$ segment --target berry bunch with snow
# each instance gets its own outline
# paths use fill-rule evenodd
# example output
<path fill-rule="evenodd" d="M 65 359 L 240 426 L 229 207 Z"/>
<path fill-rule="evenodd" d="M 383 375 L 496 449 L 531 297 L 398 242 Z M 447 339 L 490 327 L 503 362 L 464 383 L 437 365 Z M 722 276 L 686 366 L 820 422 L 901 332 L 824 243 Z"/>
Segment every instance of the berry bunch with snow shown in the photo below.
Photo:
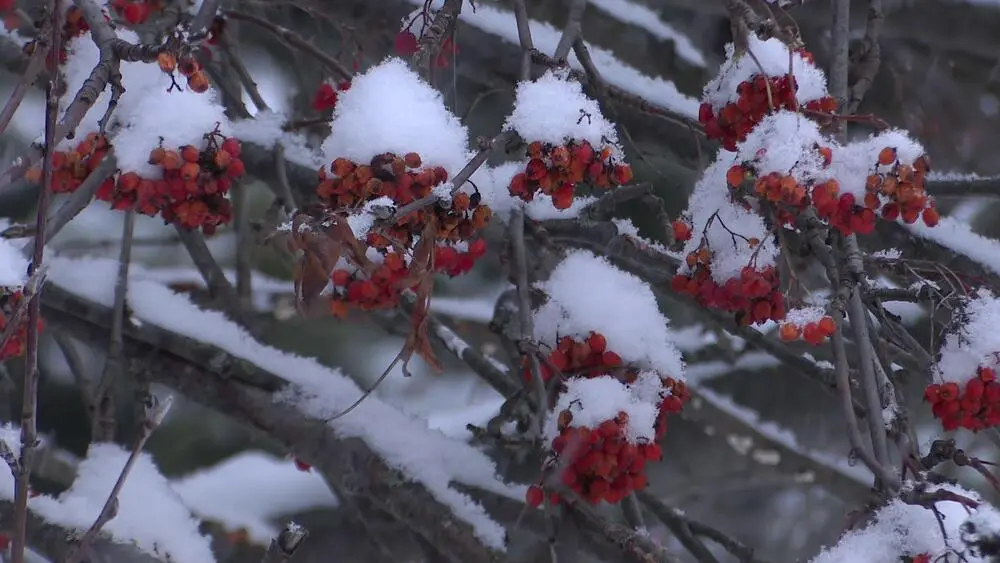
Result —
<path fill-rule="evenodd" d="M 514 109 L 504 128 L 512 130 L 529 143 L 524 171 L 514 176 L 509 187 L 510 194 L 527 202 L 532 201 L 539 192 L 551 198 L 556 209 L 569 209 L 581 186 L 588 185 L 603 191 L 629 182 L 634 177 L 630 165 L 624 162 L 614 126 L 601 113 L 597 102 L 585 96 L 579 83 L 569 77 L 567 71 L 551 70 L 535 81 L 520 83 L 517 88 Z"/>
<path fill-rule="evenodd" d="M 51 190 L 55 193 L 70 193 L 76 191 L 84 181 L 100 165 L 110 149 L 110 145 L 106 137 L 101 136 L 97 133 L 89 133 L 78 143 L 69 150 L 58 150 L 53 153 L 53 173 Z M 42 169 L 37 165 L 30 168 L 25 175 L 26 180 L 33 183 L 39 183 L 42 178 Z M 114 182 L 110 178 L 102 182 L 102 189 L 108 189 Z"/>
<path fill-rule="evenodd" d="M 26 312 L 22 307 L 22 314 L 14 333 L 0 349 L 0 363 L 22 355 L 25 350 L 28 327 L 28 320 Z M 11 290 L 7 288 L 0 288 L 0 333 L 3 333 L 13 316 L 21 305 L 24 293 L 20 290 Z M 43 321 L 39 318 L 38 325 L 39 332 L 43 329 Z"/>
<path fill-rule="evenodd" d="M 547 295 L 547 301 L 533 313 L 535 340 L 552 348 L 542 364 L 542 378 L 558 378 L 558 391 L 544 432 L 551 449 L 545 472 L 590 502 L 617 502 L 646 484 L 645 465 L 662 457 L 658 441 L 665 435 L 668 414 L 679 412 L 689 395 L 683 379 L 683 362 L 669 339 L 668 322 L 659 312 L 653 292 L 644 282 L 586 251 L 570 252 L 539 289 Z M 544 499 L 545 480 L 528 490 L 528 504 L 537 505 Z M 551 501 L 558 501 L 558 492 L 549 491 Z"/>
<path fill-rule="evenodd" d="M 670 283 L 674 291 L 691 296 L 702 306 L 734 313 L 736 321 L 744 325 L 784 319 L 786 308 L 776 264 L 778 248 L 761 216 L 743 202 L 737 201 L 729 191 L 719 186 L 725 184 L 736 158 L 732 154 L 721 150 L 716 160 L 709 166 L 693 190 L 687 214 L 690 218 L 693 234 L 684 245 L 685 260 Z"/>
<path fill-rule="evenodd" d="M 777 38 L 762 40 L 753 35 L 748 38 L 748 53 L 737 53 L 733 43 L 726 46 L 727 58 L 716 77 L 705 86 L 698 120 L 704 127 L 708 139 L 719 139 L 727 150 L 733 151 L 766 115 L 781 110 L 797 111 L 800 107 L 822 114 L 829 114 L 837 109 L 837 102 L 828 95 L 825 74 L 814 65 L 811 54 L 802 49 L 790 52 L 787 46 Z"/>
<path fill-rule="evenodd" d="M 439 94 L 398 59 L 389 59 L 354 79 L 349 89 L 340 90 L 331 125 L 331 135 L 323 144 L 323 152 L 333 157 L 329 168 L 320 168 L 317 195 L 327 212 L 342 217 L 350 228 L 352 236 L 368 248 L 364 256 L 349 256 L 332 271 L 332 309 L 339 316 L 351 309 L 369 310 L 397 306 L 401 292 L 417 284 L 422 269 L 454 276 L 467 273 L 486 250 L 485 241 L 475 238 L 493 217 L 490 209 L 483 201 L 473 178 L 457 191 L 449 180 L 469 159 L 466 128 L 446 109 Z M 413 268 L 413 260 L 419 257 L 421 265 Z M 412 207 L 400 217 L 399 209 Z"/>
<path fill-rule="evenodd" d="M 218 227 L 229 223 L 232 219 L 232 206 L 226 196 L 234 182 L 244 176 L 245 168 L 240 156 L 241 148 L 238 139 L 223 136 L 217 129 L 205 135 L 200 146 L 189 145 L 173 148 L 159 146 L 149 152 L 148 164 L 159 167 L 159 174 L 144 176 L 132 171 L 121 174 L 113 186 L 97 191 L 96 198 L 110 202 L 113 209 L 133 209 L 142 214 L 150 216 L 161 215 L 165 223 L 173 223 L 187 229 L 201 228 L 205 234 L 214 234 Z"/>
<path fill-rule="evenodd" d="M 834 319 L 826 314 L 822 307 L 805 307 L 788 310 L 779 330 L 779 337 L 786 342 L 801 340 L 818 347 L 834 334 L 836 327 Z"/>
<path fill-rule="evenodd" d="M 940 420 L 944 430 L 951 431 L 960 428 L 976 431 L 1000 425 L 1000 383 L 997 379 L 997 374 L 1000 369 L 1000 334 L 995 330 L 1000 319 L 1000 301 L 988 290 L 980 290 L 965 305 L 956 318 L 958 328 L 945 338 L 936 367 L 936 376 L 939 382 L 928 385 L 925 391 L 925 400 L 931 404 L 933 415 Z"/>

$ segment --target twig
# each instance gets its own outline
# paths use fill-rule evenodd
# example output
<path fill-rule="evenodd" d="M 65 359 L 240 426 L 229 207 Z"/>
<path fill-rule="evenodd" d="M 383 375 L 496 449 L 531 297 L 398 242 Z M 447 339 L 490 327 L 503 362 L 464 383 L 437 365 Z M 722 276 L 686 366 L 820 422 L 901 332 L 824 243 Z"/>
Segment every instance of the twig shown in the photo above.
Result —
<path fill-rule="evenodd" d="M 193 18 L 189 26 L 190 38 L 191 42 L 197 42 L 207 37 L 212 23 L 218 12 L 221 3 L 220 0 L 203 0 L 201 5 L 198 11 Z"/>
<path fill-rule="evenodd" d="M 172 406 L 173 400 L 173 395 L 167 395 L 161 400 L 154 400 L 147 407 L 140 434 L 133 447 L 128 458 L 101 511 L 95 521 L 78 542 L 66 556 L 62 563 L 77 563 L 96 538 L 104 526 L 118 515 L 118 497 L 125 482 L 150 437 L 163 421 Z"/>
<path fill-rule="evenodd" d="M 564 29 L 553 55 L 554 61 L 558 64 L 564 63 L 575 41 L 579 37 L 581 30 L 581 21 L 587 5 L 587 0 L 574 0 L 570 6 L 569 11 Z"/>
<path fill-rule="evenodd" d="M 290 560 L 308 535 L 308 531 L 303 527 L 293 522 L 288 522 L 281 532 L 271 542 L 266 552 L 260 563 L 284 563 Z"/>
<path fill-rule="evenodd" d="M 454 24 L 462 10 L 463 0 L 445 0 L 443 5 L 436 13 L 430 25 L 424 29 L 420 38 L 418 51 L 413 55 L 412 59 L 417 68 L 425 70 L 429 72 L 432 66 L 432 62 L 439 52 L 445 37 Z"/>
<path fill-rule="evenodd" d="M 873 83 L 881 62 L 881 52 L 879 38 L 884 21 L 884 16 L 882 8 L 882 0 L 869 0 L 869 6 L 866 23 L 865 35 L 862 44 L 863 50 L 854 62 L 858 65 L 857 73 L 858 77 L 850 90 L 850 100 L 846 108 L 846 113 L 854 113 Z"/>
<path fill-rule="evenodd" d="M 622 507 L 623 515 L 627 523 L 634 529 L 638 530 L 645 529 L 645 525 L 640 504 L 635 492 L 631 492 L 622 502 Z"/>
<path fill-rule="evenodd" d="M 353 74 L 337 60 L 327 54 L 295 32 L 252 14 L 236 10 L 224 10 L 224 15 L 229 18 L 254 24 L 272 33 L 290 46 L 298 49 L 315 58 L 325 67 L 344 80 L 352 79 Z"/>
<path fill-rule="evenodd" d="M 685 549 L 700 563 L 720 563 L 707 547 L 693 532 L 689 521 L 680 510 L 669 506 L 647 492 L 638 492 L 638 497 L 642 502 L 671 532 Z"/>
<path fill-rule="evenodd" d="M 520 345 L 522 358 L 525 354 L 525 350 L 533 336 L 531 304 L 524 234 L 524 211 L 518 207 L 512 211 L 509 228 L 509 238 L 510 246 L 513 256 L 518 299 L 518 310 L 520 325 Z M 546 388 L 541 372 L 537 355 L 533 353 L 527 354 L 536 396 L 537 412 L 535 436 L 541 438 L 548 407 Z"/>
<path fill-rule="evenodd" d="M 249 186 L 243 182 L 235 182 L 231 190 L 235 219 L 236 243 L 236 294 L 242 311 L 252 311 L 252 247 L 254 243 L 250 228 L 248 197 L 247 191 Z"/>
<path fill-rule="evenodd" d="M 49 45 L 47 41 L 38 41 L 32 54 L 27 67 L 20 79 L 11 92 L 7 101 L 0 113 L 0 135 L 2 135 L 11 121 L 28 90 L 41 73 L 44 67 Z M 40 31 L 43 36 L 49 32 L 46 28 Z"/>
<path fill-rule="evenodd" d="M 34 455 L 38 446 L 36 410 L 38 390 L 38 334 L 41 304 L 39 287 L 30 297 L 26 296 L 28 313 L 21 423 L 21 446 L 20 471 L 15 475 L 14 514 L 12 545 L 12 563 L 24 563 L 27 533 L 29 484 Z M 48 64 L 49 80 L 46 86 L 46 106 L 42 171 L 42 185 L 40 186 L 36 213 L 36 235 L 44 241 L 46 236 L 47 214 L 54 176 L 53 163 L 57 141 L 57 123 L 59 107 L 59 75 L 53 64 Z M 62 0 L 49 0 L 47 4 L 49 20 L 49 48 L 56 53 L 62 48 Z M 43 266 L 44 244 L 35 246 L 28 269 L 29 279 Z"/>
<path fill-rule="evenodd" d="M 526 7 L 525 0 L 515 0 L 514 9 L 517 27 L 519 41 L 522 51 L 522 57 L 520 75 L 521 81 L 526 81 L 531 79 L 531 65 L 532 61 L 531 54 L 534 48 L 530 27 L 530 21 Z"/>
<path fill-rule="evenodd" d="M 123 325 L 126 321 L 126 300 L 128 285 L 128 279 L 136 214 L 134 210 L 130 210 L 124 215 L 122 241 L 119 258 L 119 266 L 115 288 L 110 341 L 101 378 L 91 396 L 90 408 L 92 413 L 91 426 L 92 441 L 114 442 L 116 429 L 116 408 L 114 387 L 124 370 L 124 364 L 122 356 L 123 340 L 122 334 Z"/>
<path fill-rule="evenodd" d="M 257 86 L 238 51 L 237 45 L 231 41 L 230 36 L 235 30 L 235 25 L 231 24 L 227 29 L 227 33 L 221 36 L 219 42 L 221 49 L 226 56 L 227 60 L 239 79 L 258 111 L 268 111 L 269 107 L 264 100 Z"/>
<path fill-rule="evenodd" d="M 278 189 L 275 191 L 282 200 L 283 206 L 286 212 L 290 213 L 296 208 L 300 206 L 291 187 L 288 176 L 287 163 L 285 156 L 285 150 L 283 145 L 276 143 L 274 149 L 274 162 L 276 175 L 278 182 Z"/>
<path fill-rule="evenodd" d="M 830 75 L 830 93 L 839 103 L 841 107 L 845 107 L 848 102 L 849 39 L 850 27 L 850 0 L 832 0 L 832 38 L 829 77 Z M 831 124 L 835 137 L 841 142 L 846 141 L 846 123 L 838 120 Z"/>

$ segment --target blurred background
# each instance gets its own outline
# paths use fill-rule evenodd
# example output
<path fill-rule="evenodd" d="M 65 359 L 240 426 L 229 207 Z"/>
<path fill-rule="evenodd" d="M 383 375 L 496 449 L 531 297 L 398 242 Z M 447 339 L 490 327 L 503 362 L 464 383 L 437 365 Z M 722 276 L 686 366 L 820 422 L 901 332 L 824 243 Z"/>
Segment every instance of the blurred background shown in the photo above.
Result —
<path fill-rule="evenodd" d="M 865 472 L 848 464 L 843 420 L 833 396 L 758 353 L 747 353 L 742 341 L 712 332 L 692 309 L 667 301 L 664 305 L 675 326 L 691 329 L 685 343 L 692 380 L 766 422 L 793 430 L 796 441 L 835 460 L 844 473 L 861 479 L 855 489 L 834 491 L 748 453 L 734 433 L 714 431 L 711 424 L 696 417 L 675 417 L 664 445 L 665 461 L 650 468 L 650 492 L 695 518 L 709 522 L 760 550 L 760 556 L 777 562 L 805 560 L 840 534 L 848 512 L 864 500 Z M 910 131 L 928 148 L 937 171 L 1000 174 L 1000 134 L 1000 1 L 883 0 L 882 65 L 859 113 L 872 114 Z M 280 449 L 223 417 L 194 405 L 182 403 L 147 446 L 165 475 L 178 480 L 202 470 L 212 469 L 216 486 L 242 475 L 231 499 L 255 484 L 255 474 L 276 489 L 285 487 L 298 502 L 274 503 L 261 518 L 276 523 L 294 515 L 313 532 L 296 561 L 376 561 L 369 547 L 353 540 L 356 529 L 341 516 L 318 476 L 296 471 Z M 721 61 L 730 33 L 723 0 L 591 0 L 583 20 L 583 37 L 645 74 L 672 81 L 682 93 L 696 98 Z M 401 318 L 361 316 L 343 321 L 298 318 L 291 304 L 290 268 L 262 245 L 254 249 L 254 301 L 268 344 L 322 360 L 369 386 L 402 347 L 406 323 Z M 401 19 L 419 6 L 404 0 L 232 0 L 223 5 L 263 16 L 298 33 L 350 68 L 363 69 L 390 54 Z M 517 46 L 475 26 L 461 22 L 456 35 L 457 51 L 433 79 L 453 111 L 464 119 L 473 137 L 495 135 L 510 109 L 520 60 Z M 409 379 L 396 370 L 375 391 L 380 397 L 449 434 L 468 440 L 467 423 L 485 424 L 502 402 L 497 393 L 441 350 L 446 370 L 437 375 L 416 359 Z M 622 107 L 619 121 L 632 139 L 625 145 L 638 180 L 653 184 L 672 218 L 682 211 L 699 169 L 717 149 L 683 125 Z M 271 33 L 244 23 L 233 30 L 245 62 L 270 107 L 295 119 L 310 118 L 312 95 L 325 76 L 319 65 L 275 40 Z M 511 361 L 488 327 L 497 297 L 510 286 L 494 253 L 466 277 L 439 281 L 432 307 L 472 344 L 504 361 Z M 85 407 L 60 345 L 46 332 L 42 347 L 40 429 L 66 452 L 84 455 L 89 437 Z M 172 230 L 157 219 L 138 218 L 132 259 L 150 276 L 186 291 L 200 291 L 201 279 Z M 61 255 L 118 257 L 123 215 L 96 202 L 56 237 L 51 247 Z M 0 137 L 0 162 L 11 162 L 42 130 L 43 103 L 37 90 L 22 105 L 11 128 Z M 828 64 L 830 17 L 828 1 L 807 0 L 791 12 L 819 65 Z M 942 210 L 969 221 L 979 233 L 1000 236 L 993 199 L 965 198 L 939 201 Z M 220 551 L 237 562 L 255 549 L 239 529 L 249 524 L 219 514 L 211 529 L 217 533 Z M 30 185 L 0 194 L 0 215 L 9 223 L 32 218 L 36 192 Z M 0 416 L 9 421 L 18 414 L 20 362 L 0 366 Z M 20 72 L 12 38 L 0 35 L 0 100 L 7 97 Z M 562 28 L 569 1 L 533 0 L 528 7 L 531 18 Z M 921 383 L 914 380 L 908 396 L 922 439 L 930 440 L 937 427 L 920 401 Z M 222 231 L 208 241 L 215 256 L 224 268 L 234 269 L 235 235 Z M 642 205 L 621 207 L 647 238 L 661 239 L 654 215 Z M 250 184 L 247 211 L 261 220 L 274 195 L 259 181 Z M 927 316 L 916 306 L 894 308 L 921 338 L 928 332 Z M 70 343 L 93 373 L 100 373 L 104 351 Z M 868 2 L 852 2 L 852 38 L 862 38 Z M 509 477 L 526 482 L 533 478 L 531 466 L 508 465 Z M 667 531 L 651 525 L 653 534 L 687 557 Z M 974 451 L 988 444 L 961 433 L 959 442 Z M 476 5 L 512 9 L 512 2 L 477 0 Z M 850 128 L 851 135 L 866 135 L 872 130 L 863 123 Z M 233 467 L 217 465 L 241 453 L 247 454 Z M 45 492 L 56 492 L 67 485 L 54 478 Z M 324 132 L 320 127 L 305 131 L 317 141 Z"/>

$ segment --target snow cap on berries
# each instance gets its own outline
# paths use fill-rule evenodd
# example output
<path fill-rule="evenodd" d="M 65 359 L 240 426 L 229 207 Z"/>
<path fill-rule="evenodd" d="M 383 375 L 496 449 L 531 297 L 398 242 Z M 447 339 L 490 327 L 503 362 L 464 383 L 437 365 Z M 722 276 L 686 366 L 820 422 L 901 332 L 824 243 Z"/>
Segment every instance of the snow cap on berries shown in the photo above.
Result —
<path fill-rule="evenodd" d="M 622 152 L 614 125 L 603 116 L 597 102 L 584 94 L 581 83 L 569 76 L 568 70 L 550 70 L 536 80 L 520 82 L 517 87 L 514 108 L 504 125 L 504 129 L 512 129 L 525 140 L 561 145 L 570 140 L 588 141 L 596 152 L 609 145 L 615 156 L 621 157 Z"/>
<path fill-rule="evenodd" d="M 572 416 L 568 426 L 595 429 L 603 422 L 614 419 L 621 413 L 625 413 L 628 418 L 624 426 L 625 440 L 630 443 L 651 442 L 655 440 L 654 426 L 658 418 L 657 398 L 650 402 L 632 390 L 630 386 L 611 376 L 604 376 L 595 378 L 568 378 L 565 383 L 566 390 L 560 396 L 551 414 L 547 417 L 545 432 L 546 442 L 550 443 L 560 432 L 558 425 L 559 413 L 569 411 Z M 652 376 L 659 384 L 659 378 L 647 371 Z"/>
<path fill-rule="evenodd" d="M 744 267 L 750 266 L 759 271 L 768 266 L 775 266 L 779 251 L 761 216 L 732 201 L 726 177 L 728 170 L 739 161 L 737 156 L 727 151 L 720 151 L 716 159 L 706 170 L 694 189 L 686 215 L 691 218 L 693 236 L 685 245 L 683 253 L 688 254 L 698 250 L 703 241 L 707 241 L 712 257 L 711 267 L 712 277 L 717 283 L 723 284 L 730 279 L 738 278 Z M 679 272 L 685 274 L 690 271 L 686 263 L 681 265 Z M 749 243 L 750 238 L 759 242 L 753 248 Z"/>
<path fill-rule="evenodd" d="M 941 380 L 961 384 L 977 376 L 977 368 L 984 366 L 996 369 L 1000 364 L 1000 333 L 997 329 L 1000 324 L 1000 301 L 988 290 L 980 289 L 959 314 L 957 329 L 947 335 L 944 341 L 936 368 Z"/>
<path fill-rule="evenodd" d="M 924 147 L 906 132 L 898 129 L 889 129 L 871 135 L 864 139 L 852 142 L 832 153 L 832 161 L 829 168 L 830 174 L 838 180 L 842 191 L 853 193 L 859 200 L 864 196 L 867 177 L 875 171 L 885 173 L 893 166 L 877 166 L 880 153 L 886 147 L 895 149 L 896 157 L 901 164 L 913 165 L 916 160 L 927 153 Z"/>
<path fill-rule="evenodd" d="M 764 75 L 770 77 L 785 77 L 791 72 L 798 86 L 796 99 L 801 105 L 827 96 L 827 84 L 824 72 L 798 52 L 793 51 L 790 59 L 788 47 L 777 38 L 762 40 L 751 33 L 748 38 L 748 52 L 737 58 L 733 43 L 726 45 L 726 59 L 720 68 L 716 77 L 707 83 L 703 92 L 703 101 L 709 103 L 717 110 L 731 102 L 735 102 L 739 99 L 738 84 L 751 80 L 755 75 Z"/>
<path fill-rule="evenodd" d="M 453 176 L 468 162 L 468 133 L 458 118 L 446 108 L 441 94 L 410 69 L 400 58 L 389 58 L 364 73 L 353 78 L 351 88 L 338 94 L 338 102 L 334 110 L 330 135 L 321 146 L 328 162 L 339 157 L 366 164 L 375 156 L 389 152 L 399 155 L 415 152 L 420 155 L 424 167 L 442 166 Z"/>
<path fill-rule="evenodd" d="M 682 381 L 684 367 L 680 353 L 671 342 L 668 326 L 669 322 L 660 312 L 655 296 L 649 286 L 637 277 L 618 269 L 606 260 L 586 251 L 578 250 L 569 253 L 554 270 L 549 279 L 537 285 L 548 297 L 548 301 L 534 312 L 534 336 L 536 340 L 555 346 L 559 337 L 567 336 L 580 340 L 587 338 L 592 330 L 606 337 L 608 349 L 616 352 L 624 362 L 641 368 L 656 370 L 662 375 Z"/>
<path fill-rule="evenodd" d="M 751 162 L 759 177 L 774 172 L 791 176 L 801 183 L 826 180 L 831 174 L 823 169 L 823 158 L 817 150 L 817 146 L 830 146 L 834 143 L 821 133 L 816 122 L 797 112 L 787 111 L 780 111 L 764 117 L 761 121 L 747 136 L 746 140 L 738 145 L 737 162 Z M 863 191 L 864 182 L 860 184 Z"/>

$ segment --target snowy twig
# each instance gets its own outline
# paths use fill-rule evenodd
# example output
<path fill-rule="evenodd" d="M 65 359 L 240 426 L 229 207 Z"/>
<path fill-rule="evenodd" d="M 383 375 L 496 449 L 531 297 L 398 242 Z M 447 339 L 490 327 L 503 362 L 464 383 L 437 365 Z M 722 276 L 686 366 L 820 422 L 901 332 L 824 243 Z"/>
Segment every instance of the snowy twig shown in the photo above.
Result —
<path fill-rule="evenodd" d="M 353 74 L 337 60 L 330 56 L 295 32 L 255 15 L 236 10 L 224 10 L 224 15 L 229 18 L 254 24 L 270 32 L 289 45 L 304 52 L 317 60 L 325 67 L 343 80 L 350 80 Z"/>
<path fill-rule="evenodd" d="M 546 387 L 541 372 L 537 354 L 528 351 L 533 333 L 530 291 L 524 235 L 525 221 L 523 209 L 516 208 L 512 211 L 509 229 L 509 241 L 514 263 L 513 268 L 513 275 L 516 281 L 520 330 L 519 346 L 522 356 L 527 355 L 534 388 L 536 405 L 536 421 L 535 436 L 541 438 L 548 407 Z"/>
<path fill-rule="evenodd" d="M 122 488 L 150 436 L 160 425 L 169 411 L 173 401 L 172 396 L 168 395 L 163 400 L 153 401 L 153 404 L 147 406 L 146 418 L 142 421 L 142 429 L 131 451 L 129 456 L 96 520 L 61 563 L 76 563 L 80 560 L 106 524 L 116 517 L 118 512 L 118 498 Z"/>
<path fill-rule="evenodd" d="M 444 0 L 444 4 L 436 13 L 430 25 L 424 29 L 419 41 L 419 47 L 412 59 L 416 68 L 430 71 L 432 63 L 439 52 L 447 34 L 453 27 L 462 9 L 463 0 Z"/>
<path fill-rule="evenodd" d="M 124 371 L 124 363 L 122 357 L 122 328 L 126 320 L 126 297 L 136 215 L 134 210 L 130 210 L 124 214 L 122 240 L 119 258 L 119 267 L 115 288 L 111 336 L 101 378 L 93 391 L 89 405 L 91 412 L 91 440 L 110 442 L 114 441 L 116 430 L 116 411 L 114 387 Z"/>
<path fill-rule="evenodd" d="M 100 56 L 99 61 L 67 107 L 54 133 L 54 144 L 66 138 L 71 138 L 76 128 L 114 76 L 118 76 L 120 62 L 153 62 L 161 50 L 162 46 L 134 45 L 117 37 L 110 23 L 106 21 L 101 7 L 96 0 L 74 0 L 91 30 L 91 36 L 99 48 Z M 16 160 L 14 164 L 0 175 L 0 191 L 20 177 L 32 166 L 36 164 L 41 156 L 39 147 L 34 147 L 31 151 Z M 56 50 L 57 46 L 50 45 L 50 50 Z"/>
<path fill-rule="evenodd" d="M 27 303 L 27 332 L 23 373 L 24 377 L 21 416 L 21 446 L 19 470 L 15 477 L 14 504 L 15 508 L 12 543 L 12 563 L 24 563 L 26 546 L 29 486 L 34 454 L 38 445 L 36 412 L 38 393 L 38 342 L 41 300 L 40 295 L 44 286 L 39 285 L 38 290 L 22 297 Z M 47 213 L 53 184 L 55 147 L 58 141 L 57 125 L 59 106 L 59 75 L 51 63 L 48 67 L 49 79 L 46 85 L 46 102 L 44 136 L 44 153 L 42 165 L 42 180 L 37 203 L 35 232 L 37 237 L 46 240 Z M 45 29 L 49 32 L 48 44 L 51 52 L 58 53 L 62 47 L 62 0 L 47 0 L 47 12 L 50 21 Z M 29 276 L 34 277 L 37 271 L 43 270 L 44 244 L 39 244 L 34 247 L 28 269 Z"/>
<path fill-rule="evenodd" d="M 271 542 L 263 558 L 260 563 L 285 563 L 290 560 L 308 535 L 308 531 L 303 527 L 293 522 L 288 522 L 279 534 Z"/>
<path fill-rule="evenodd" d="M 995 176 L 985 177 L 972 176 L 968 177 L 957 176 L 951 177 L 928 178 L 925 185 L 928 194 L 941 198 L 979 196 L 987 196 L 1000 197 L 1000 177 Z"/>

